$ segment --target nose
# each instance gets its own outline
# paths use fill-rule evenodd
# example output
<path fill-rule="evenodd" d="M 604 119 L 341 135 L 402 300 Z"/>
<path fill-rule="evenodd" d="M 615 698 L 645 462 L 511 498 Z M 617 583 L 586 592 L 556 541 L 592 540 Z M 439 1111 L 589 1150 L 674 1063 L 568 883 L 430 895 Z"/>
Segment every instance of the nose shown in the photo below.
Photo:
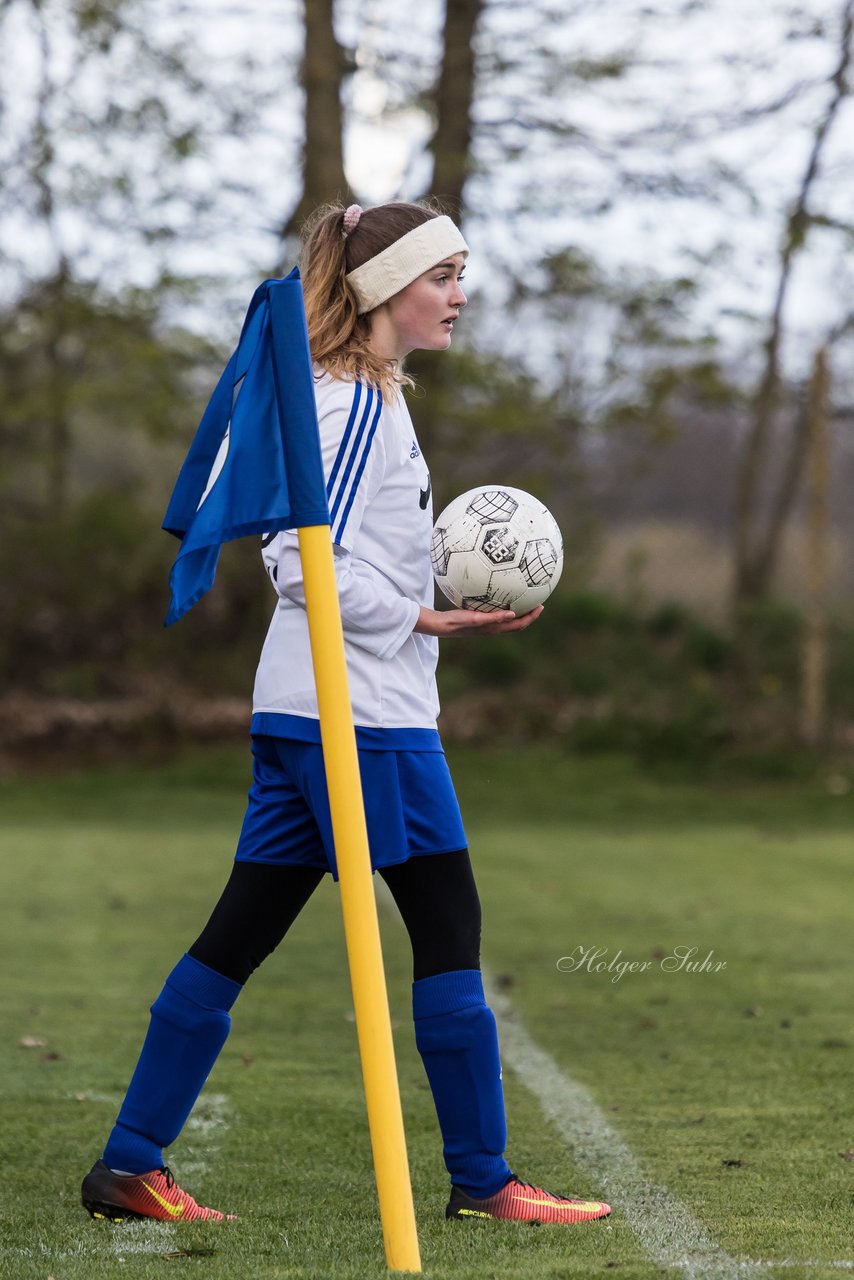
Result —
<path fill-rule="evenodd" d="M 451 300 L 453 305 L 460 308 L 464 307 L 467 303 L 467 298 L 460 285 L 459 282 L 456 282 L 456 288 Z"/>

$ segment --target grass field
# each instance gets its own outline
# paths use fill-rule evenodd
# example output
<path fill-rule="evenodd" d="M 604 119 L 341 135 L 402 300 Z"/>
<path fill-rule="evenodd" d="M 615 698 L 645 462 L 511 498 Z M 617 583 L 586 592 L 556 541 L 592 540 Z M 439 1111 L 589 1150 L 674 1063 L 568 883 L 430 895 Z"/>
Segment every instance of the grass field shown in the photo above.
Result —
<path fill-rule="evenodd" d="M 610 1221 L 570 1229 L 446 1223 L 442 1216 L 447 1191 L 435 1119 L 410 1027 L 408 949 L 401 925 L 384 904 L 383 932 L 424 1270 L 434 1280 L 554 1280 L 612 1275 L 639 1280 L 668 1275 L 836 1278 L 854 1266 L 854 1169 L 852 921 L 854 795 L 838 781 L 718 788 L 651 779 L 621 760 L 580 761 L 531 752 L 452 753 L 485 907 L 484 951 L 513 1053 L 505 1055 L 511 1161 L 521 1176 L 566 1193 L 596 1196 L 621 1188 Z M 0 783 L 0 904 L 3 1204 L 0 1226 L 0 1277 L 93 1280 L 191 1275 L 201 1280 L 381 1276 L 385 1273 L 336 890 L 325 883 L 279 952 L 251 981 L 235 1010 L 234 1030 L 189 1126 L 170 1154 L 175 1173 L 202 1201 L 235 1211 L 240 1220 L 226 1227 L 93 1224 L 78 1205 L 80 1179 L 103 1145 L 164 975 L 199 928 L 227 873 L 242 812 L 248 753 L 222 749 L 173 762 Z M 590 1093 L 590 1119 L 562 1125 L 551 1097 L 565 1085 Z M 673 1216 L 673 1239 L 642 1229 L 662 1207 Z M 678 948 L 695 948 L 701 972 L 668 960 Z M 602 962 L 647 964 L 645 969 L 596 971 Z M 528 1049 L 510 1035 L 511 1006 Z"/>

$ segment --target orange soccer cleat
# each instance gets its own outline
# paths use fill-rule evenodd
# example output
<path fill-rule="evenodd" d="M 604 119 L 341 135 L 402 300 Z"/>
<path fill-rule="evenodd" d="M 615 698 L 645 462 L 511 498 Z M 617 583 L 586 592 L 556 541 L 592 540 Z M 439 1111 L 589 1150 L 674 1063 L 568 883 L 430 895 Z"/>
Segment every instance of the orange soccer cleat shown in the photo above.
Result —
<path fill-rule="evenodd" d="M 452 1187 L 451 1197 L 446 1210 L 446 1218 L 465 1219 L 483 1219 L 517 1221 L 533 1225 L 557 1223 L 576 1224 L 606 1217 L 612 1212 L 610 1206 L 603 1202 L 570 1198 L 555 1195 L 514 1177 L 499 1191 L 483 1200 L 470 1197 L 458 1187 Z"/>
<path fill-rule="evenodd" d="M 81 1192 L 82 1204 L 93 1218 L 118 1222 L 128 1219 L 151 1219 L 170 1222 L 198 1221 L 202 1220 L 221 1221 L 235 1217 L 200 1205 L 187 1193 L 178 1187 L 170 1170 L 165 1167 L 138 1175 L 119 1174 L 112 1171 L 103 1161 L 99 1159 L 83 1181 Z"/>

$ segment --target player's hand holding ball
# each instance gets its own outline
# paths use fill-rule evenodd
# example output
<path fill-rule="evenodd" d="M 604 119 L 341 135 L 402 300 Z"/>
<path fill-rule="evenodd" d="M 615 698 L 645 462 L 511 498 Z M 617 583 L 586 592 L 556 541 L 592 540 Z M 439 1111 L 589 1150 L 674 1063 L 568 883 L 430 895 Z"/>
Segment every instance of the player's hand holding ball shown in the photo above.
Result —
<path fill-rule="evenodd" d="M 449 504 L 435 522 L 431 546 L 431 560 L 435 579 L 443 593 L 459 608 L 488 612 L 511 610 L 515 615 L 525 615 L 548 598 L 558 581 L 563 567 L 563 545 L 559 528 L 545 505 L 527 492 L 506 486 L 482 486 L 465 492 Z"/>
<path fill-rule="evenodd" d="M 563 546 L 560 531 L 550 512 L 539 500 L 524 491 L 507 486 L 481 486 L 463 493 L 448 505 L 435 522 L 431 546 L 431 561 L 437 585 L 457 609 L 439 612 L 424 609 L 416 630 L 438 635 L 485 633 L 493 634 L 524 629 L 542 613 L 542 605 L 556 585 L 563 567 Z"/>

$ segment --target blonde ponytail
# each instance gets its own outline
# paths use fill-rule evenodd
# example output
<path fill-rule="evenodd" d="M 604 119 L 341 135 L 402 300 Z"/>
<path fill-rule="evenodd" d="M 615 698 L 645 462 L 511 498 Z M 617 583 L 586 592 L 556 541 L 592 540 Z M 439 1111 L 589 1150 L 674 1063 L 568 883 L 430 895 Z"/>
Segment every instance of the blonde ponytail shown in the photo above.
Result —
<path fill-rule="evenodd" d="M 415 227 L 438 215 L 439 211 L 423 205 L 396 202 L 364 210 L 355 226 L 345 235 L 343 205 L 327 205 L 316 212 L 303 228 L 304 243 L 300 261 L 310 348 L 313 360 L 324 371 L 344 380 L 362 379 L 378 387 L 388 399 L 393 400 L 401 387 L 414 385 L 397 362 L 382 358 L 369 350 L 370 314 L 359 316 L 356 296 L 346 278 L 348 273 L 379 253 Z"/>

